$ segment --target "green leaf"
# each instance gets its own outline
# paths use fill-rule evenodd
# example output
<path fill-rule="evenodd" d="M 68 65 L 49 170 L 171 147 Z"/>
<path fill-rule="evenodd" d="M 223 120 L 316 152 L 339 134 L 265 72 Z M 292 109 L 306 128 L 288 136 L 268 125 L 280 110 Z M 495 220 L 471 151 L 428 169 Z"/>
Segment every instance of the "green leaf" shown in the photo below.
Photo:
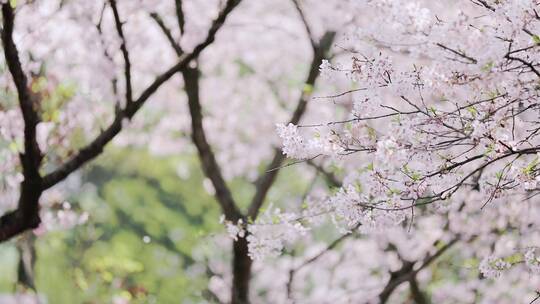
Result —
<path fill-rule="evenodd" d="M 401 194 L 401 190 L 395 188 L 391 188 L 389 192 L 389 195 L 396 194 L 398 195 Z"/>
<path fill-rule="evenodd" d="M 504 258 L 503 260 L 513 265 L 519 263 L 523 262 L 523 260 L 524 258 L 522 253 L 518 253 L 514 254 Z"/>
<path fill-rule="evenodd" d="M 38 79 L 31 84 L 31 90 L 33 93 L 37 93 L 46 88 L 47 84 L 47 79 L 44 77 L 39 77 Z"/>
<path fill-rule="evenodd" d="M 303 92 L 307 94 L 311 94 L 312 93 L 314 89 L 313 85 L 305 83 L 307 84 L 304 85 Z"/>
<path fill-rule="evenodd" d="M 363 191 L 363 189 L 361 183 L 357 182 L 353 185 L 355 186 L 355 191 L 356 189 L 357 193 L 362 193 Z"/>
<path fill-rule="evenodd" d="M 536 44 L 540 44 L 540 36 L 537 35 L 533 35 L 532 38 L 534 43 Z"/>
<path fill-rule="evenodd" d="M 474 117 L 476 117 L 476 116 L 478 113 L 474 106 L 470 106 L 465 109 Z"/>
<path fill-rule="evenodd" d="M 19 149 L 20 147 L 20 146 L 16 141 L 12 141 L 9 145 L 9 148 L 11 152 L 15 153 L 20 151 L 23 149 Z"/>
<path fill-rule="evenodd" d="M 409 169 L 407 164 L 406 164 L 404 165 L 403 166 L 403 171 L 407 174 L 409 174 L 410 173 L 410 169 Z"/>
<path fill-rule="evenodd" d="M 492 142 L 487 148 L 484 153 L 485 157 L 486 156 L 493 152 L 494 150 L 494 145 Z"/>
<path fill-rule="evenodd" d="M 242 77 L 250 75 L 255 74 L 255 70 L 248 64 L 242 60 L 240 59 L 235 60 L 235 62 L 238 66 L 238 76 Z"/>
<path fill-rule="evenodd" d="M 523 173 L 528 176 L 533 172 L 535 168 L 538 164 L 539 163 L 539 159 L 538 157 L 534 157 L 536 158 L 531 162 L 523 169 Z"/>
<path fill-rule="evenodd" d="M 377 139 L 377 135 L 375 129 L 371 128 L 373 127 L 368 126 L 366 127 L 367 129 L 369 138 L 373 140 Z"/>

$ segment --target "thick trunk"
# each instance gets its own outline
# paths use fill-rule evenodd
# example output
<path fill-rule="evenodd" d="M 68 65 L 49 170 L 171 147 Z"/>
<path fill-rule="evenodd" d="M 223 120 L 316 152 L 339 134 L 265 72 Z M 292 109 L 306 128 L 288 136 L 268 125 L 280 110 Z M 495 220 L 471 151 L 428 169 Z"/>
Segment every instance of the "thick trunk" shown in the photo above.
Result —
<path fill-rule="evenodd" d="M 248 243 L 246 238 L 238 238 L 238 240 L 233 242 L 234 253 L 233 262 L 233 278 L 232 291 L 231 304 L 245 304 L 250 303 L 249 298 L 249 286 L 251 274 L 252 261 L 248 254 Z"/>

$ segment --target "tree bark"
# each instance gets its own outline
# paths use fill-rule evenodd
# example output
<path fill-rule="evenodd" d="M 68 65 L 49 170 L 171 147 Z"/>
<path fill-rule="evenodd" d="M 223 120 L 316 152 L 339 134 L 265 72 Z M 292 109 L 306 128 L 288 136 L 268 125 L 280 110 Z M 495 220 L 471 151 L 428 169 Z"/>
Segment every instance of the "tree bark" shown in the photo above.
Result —
<path fill-rule="evenodd" d="M 245 304 L 249 303 L 249 290 L 251 274 L 252 262 L 251 258 L 248 255 L 248 243 L 245 237 L 237 239 L 239 240 L 233 242 L 233 251 L 234 253 L 232 266 L 233 270 L 233 284 L 232 289 L 231 304 Z"/>
<path fill-rule="evenodd" d="M 17 48 L 13 39 L 13 35 L 15 20 L 14 8 L 8 3 L 2 4 L 2 21 L 3 27 L 1 31 L 1 38 L 4 51 L 5 60 L 17 91 L 20 109 L 24 120 L 24 152 L 19 155 L 22 167 L 22 171 L 24 178 L 21 184 L 21 194 L 19 198 L 18 206 L 16 210 L 6 213 L 0 217 L 0 243 L 20 233 L 29 229 L 35 228 L 40 224 L 39 211 L 39 199 L 43 190 L 41 177 L 39 171 L 40 166 L 43 156 L 37 143 L 36 128 L 40 120 L 40 118 L 36 110 L 36 97 L 28 88 L 28 80 L 22 68 Z"/>
<path fill-rule="evenodd" d="M 416 276 L 414 276 L 409 281 L 411 293 L 412 298 L 416 304 L 426 304 L 430 303 L 427 296 L 424 293 L 420 288 L 417 281 Z"/>
<path fill-rule="evenodd" d="M 40 119 L 36 105 L 35 97 L 29 88 L 27 78 L 22 68 L 17 49 L 13 37 L 15 16 L 14 9 L 9 1 L 1 5 L 2 21 L 2 27 L 0 35 L 6 63 L 11 74 L 17 90 L 19 102 L 25 125 L 24 132 L 24 152 L 20 156 L 24 176 L 24 180 L 21 185 L 21 192 L 17 209 L 0 216 L 0 243 L 28 230 L 38 227 L 40 223 L 39 210 L 39 199 L 43 191 L 59 183 L 72 173 L 103 152 L 104 147 L 122 130 L 122 122 L 126 119 L 131 119 L 150 97 L 166 82 L 174 75 L 188 67 L 189 63 L 197 58 L 203 50 L 213 42 L 217 33 L 223 25 L 228 16 L 242 0 L 227 0 L 221 12 L 211 25 L 204 40 L 195 47 L 191 53 L 180 56 L 177 63 L 161 74 L 143 91 L 137 99 L 133 99 L 130 80 L 131 76 L 131 65 L 119 15 L 114 1 L 111 2 L 115 19 L 117 31 L 122 41 L 121 49 L 125 61 L 126 87 L 126 105 L 124 109 L 116 108 L 116 113 L 113 122 L 88 144 L 75 153 L 71 158 L 62 164 L 53 171 L 43 176 L 39 173 L 43 156 L 37 143 L 36 134 L 36 127 Z"/>

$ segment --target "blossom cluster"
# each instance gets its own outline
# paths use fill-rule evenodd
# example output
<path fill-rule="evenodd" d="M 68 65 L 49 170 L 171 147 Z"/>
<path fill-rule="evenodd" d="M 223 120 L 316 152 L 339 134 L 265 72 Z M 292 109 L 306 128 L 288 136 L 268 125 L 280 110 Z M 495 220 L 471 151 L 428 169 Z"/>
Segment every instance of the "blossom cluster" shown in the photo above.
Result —
<path fill-rule="evenodd" d="M 539 110 L 540 13 L 538 0 L 520 1 L 457 1 L 453 4 L 424 1 L 357 1 L 351 7 L 371 13 L 365 20 L 358 20 L 347 41 L 351 45 L 349 61 L 342 59 L 322 62 L 321 69 L 326 78 L 335 79 L 340 73 L 354 85 L 342 92 L 322 98 L 349 110 L 348 117 L 318 124 L 279 126 L 278 133 L 282 139 L 284 155 L 302 160 L 317 156 L 324 159 L 320 164 L 333 163 L 325 169 L 343 171 L 346 179 L 340 189 L 325 197 L 326 211 L 338 226 L 356 227 L 370 239 L 385 238 L 395 228 L 414 234 L 422 233 L 422 217 L 435 220 L 439 240 L 458 239 L 464 249 L 452 261 L 475 260 L 474 266 L 485 278 L 498 280 L 481 287 L 486 300 L 504 296 L 497 292 L 490 294 L 489 288 L 503 284 L 518 284 L 519 278 L 538 273 L 534 250 L 525 251 L 519 248 L 536 248 L 540 243 L 538 228 L 539 159 L 540 145 L 538 116 Z M 521 284 L 512 296 L 526 298 L 535 292 L 535 285 Z M 340 149 L 323 149 L 319 140 L 321 134 L 332 134 L 332 141 L 339 144 Z M 434 242 L 425 246 L 428 252 L 433 249 Z"/>

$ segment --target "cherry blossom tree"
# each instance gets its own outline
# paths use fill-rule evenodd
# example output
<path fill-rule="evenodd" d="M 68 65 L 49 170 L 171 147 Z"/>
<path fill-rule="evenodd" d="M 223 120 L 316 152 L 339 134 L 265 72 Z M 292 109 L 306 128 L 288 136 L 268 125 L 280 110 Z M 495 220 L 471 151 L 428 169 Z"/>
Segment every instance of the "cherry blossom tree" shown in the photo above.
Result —
<path fill-rule="evenodd" d="M 206 47 L 213 43 L 217 32 L 240 1 L 227 1 L 223 3 L 186 3 L 176 1 L 161 5 L 146 5 L 131 2 L 81 3 L 57 3 L 52 1 L 40 3 L 4 3 L 3 34 L 6 52 L 6 62 L 10 68 L 11 77 L 5 77 L 6 95 L 11 92 L 12 81 L 18 90 L 15 101 L 32 116 L 27 119 L 18 117 L 16 107 L 6 108 L 6 113 L 15 117 L 6 121 L 6 143 L 22 141 L 26 146 L 21 150 L 17 147 L 5 151 L 12 161 L 6 169 L 6 177 L 14 181 L 2 192 L 13 197 L 16 192 L 20 193 L 18 208 L 4 215 L 2 222 L 6 226 L 3 241 L 29 229 L 35 228 L 50 214 L 48 209 L 39 214 L 39 206 L 49 204 L 43 201 L 61 201 L 62 194 L 57 187 L 47 191 L 101 153 L 106 144 L 112 141 L 128 124 L 134 131 L 119 139 L 119 143 L 137 141 L 138 126 L 146 124 L 145 120 L 129 122 L 149 98 L 160 100 L 177 96 L 174 78 L 167 86 L 167 81 L 177 73 L 182 74 L 187 95 L 193 141 L 201 157 L 203 168 L 207 174 L 228 222 L 248 222 L 248 218 L 256 218 L 277 175 L 278 168 L 286 157 L 270 143 L 264 141 L 266 152 L 239 171 L 222 173 L 203 129 L 199 84 L 202 69 L 212 69 L 219 65 L 222 57 L 204 56 L 199 64 L 192 64 Z M 330 48 L 335 35 L 334 30 L 312 28 L 299 3 L 286 1 L 280 5 L 287 7 L 289 21 L 293 27 L 291 33 L 286 33 L 287 27 L 277 30 L 278 35 L 269 35 L 265 44 L 275 44 L 273 39 L 285 37 L 291 43 L 303 38 L 300 49 L 296 50 L 297 44 L 289 45 L 295 60 L 301 59 L 306 71 L 292 88 L 294 98 L 298 100 L 294 105 L 285 104 L 274 84 L 285 72 L 295 71 L 298 67 L 283 65 L 257 89 L 263 90 L 273 104 L 268 106 L 271 112 L 260 114 L 265 116 L 274 111 L 292 123 L 298 123 L 303 115 L 319 74 L 319 66 Z M 242 237 L 234 242 L 233 276 L 231 297 L 234 303 L 247 302 L 251 267 L 246 238 Z M 246 212 L 241 211 L 226 184 L 224 174 L 229 179 L 247 172 L 253 177 L 260 162 L 267 160 L 269 155 L 269 165 L 257 180 L 257 189 Z M 16 9 L 18 26 L 28 39 L 21 41 L 24 57 L 20 55 L 13 39 Z M 243 22 L 252 22 L 257 16 L 248 14 L 268 7 L 269 3 L 265 3 L 266 7 L 256 4 L 246 8 Z M 35 159 L 20 174 L 16 153 L 21 152 L 21 164 L 26 160 L 31 150 Z M 70 206 L 65 202 L 52 220 L 65 221 Z M 147 50 L 129 47 L 146 39 L 152 41 L 157 47 Z M 155 57 L 173 67 L 162 73 L 156 66 Z M 272 135 L 275 121 L 266 116 L 265 131 Z M 279 10 L 268 18 L 273 23 L 284 21 Z M 239 61 L 236 64 L 251 74 L 251 64 Z M 49 97 L 61 93 L 62 100 L 49 105 Z M 42 222 L 37 231 L 46 230 L 54 224 Z M 28 135 L 16 133 L 17 125 L 29 130 Z M 224 43 L 219 52 L 225 52 L 236 45 Z M 69 225 L 79 222 L 80 218 L 68 216 Z M 249 52 L 239 53 L 235 60 L 244 60 Z M 65 78 L 75 83 L 71 86 L 56 79 Z M 280 52 L 270 48 L 273 57 L 280 58 Z M 32 274 L 32 265 L 25 265 L 28 276 Z M 59 25 L 68 28 L 67 32 L 58 33 Z M 26 65 L 31 72 L 31 78 L 22 70 Z M 163 102 L 163 108 L 174 111 L 170 104 Z M 304 64 L 306 54 L 312 53 L 312 59 Z M 251 83 L 256 84 L 261 78 L 249 77 Z M 89 45 L 100 51 L 85 52 Z M 89 144 L 83 142 L 86 137 L 93 137 Z M 76 55 L 67 60 L 65 52 Z M 158 123 L 156 134 L 164 131 Z M 226 157 L 236 158 L 247 151 Z M 168 29 L 171 22 L 176 23 L 174 29 Z M 245 42 L 251 37 L 237 37 Z M 267 67 L 252 65 L 262 71 Z M 114 104 L 114 114 L 107 109 Z M 82 92 L 79 96 L 76 89 L 79 85 Z M 76 38 L 85 38 L 80 45 Z M 32 20 L 44 20 L 45 25 Z M 229 31 L 235 37 L 239 31 Z M 269 65 L 273 62 L 269 60 L 262 63 Z M 101 120 L 92 113 L 105 117 Z M 16 182 L 22 182 L 22 187 L 17 187 Z M 124 13 L 128 21 L 122 21 Z M 144 89 L 137 93 L 139 85 Z M 251 61 L 260 59 L 252 56 Z M 201 7 L 213 9 L 204 11 Z"/>
<path fill-rule="evenodd" d="M 322 29 L 320 33 L 315 33 L 304 12 L 301 4 L 296 1 L 282 1 L 278 3 L 264 3 L 245 5 L 244 14 L 232 19 L 232 23 L 249 24 L 255 15 L 254 10 L 283 8 L 288 11 L 287 15 L 266 14 L 269 21 L 291 22 L 291 26 L 285 29 L 295 35 L 302 37 L 305 42 L 297 56 L 285 60 L 298 60 L 311 52 L 311 60 L 308 64 L 304 78 L 295 88 L 294 96 L 297 100 L 293 105 L 287 104 L 280 106 L 283 83 L 279 79 L 291 68 L 281 63 L 277 69 L 271 70 L 271 59 L 281 55 L 282 48 L 276 45 L 276 39 L 291 40 L 290 34 L 279 28 L 276 33 L 265 34 L 265 42 L 255 41 L 264 45 L 253 47 L 249 44 L 259 30 L 246 26 L 249 35 L 238 31 L 224 31 L 224 35 L 231 41 L 216 43 L 206 55 L 200 58 L 199 62 L 182 72 L 184 89 L 186 93 L 190 124 L 188 131 L 195 146 L 201 162 L 201 166 L 208 179 L 210 186 L 223 213 L 222 221 L 226 222 L 229 230 L 238 231 L 233 241 L 230 298 L 231 303 L 250 303 L 250 281 L 252 274 L 252 257 L 249 250 L 248 240 L 251 235 L 241 233 L 243 225 L 256 220 L 285 158 L 280 150 L 272 147 L 272 143 L 255 133 L 249 134 L 247 143 L 240 138 L 238 132 L 225 130 L 231 133 L 232 145 L 245 145 L 239 153 L 232 153 L 218 141 L 212 148 L 212 133 L 207 134 L 207 127 L 203 125 L 204 111 L 203 104 L 205 88 L 221 82 L 218 93 L 229 98 L 223 102 L 224 96 L 209 94 L 211 99 L 206 101 L 209 111 L 221 111 L 210 113 L 226 121 L 217 126 L 221 128 L 230 128 L 236 121 L 227 121 L 226 115 L 236 116 L 240 114 L 223 111 L 222 106 L 233 106 L 236 99 L 241 98 L 239 111 L 252 107 L 248 89 L 242 82 L 249 82 L 256 86 L 257 91 L 268 96 L 260 96 L 256 102 L 260 105 L 250 110 L 255 112 L 261 106 L 265 109 L 260 113 L 250 113 L 250 115 L 261 115 L 255 123 L 262 125 L 261 131 L 271 135 L 275 118 L 284 116 L 290 123 L 297 124 L 306 112 L 308 102 L 320 73 L 319 66 L 327 56 L 336 34 L 332 29 Z M 151 16 L 176 54 L 181 57 L 184 53 L 182 39 L 184 28 L 184 9 L 180 3 L 177 7 L 176 36 L 165 17 L 158 12 L 153 12 Z M 242 177 L 255 184 L 255 188 L 247 207 L 243 210 L 228 185 L 227 180 L 235 177 Z M 242 164 L 244 170 L 225 164 L 224 170 L 218 162 L 219 157 L 243 158 L 244 163 L 252 157 L 256 159 L 249 164 Z M 224 76 L 213 73 L 212 69 L 216 67 L 230 69 L 231 63 L 234 69 L 240 68 L 239 74 L 234 76 L 226 72 Z M 226 85 L 233 79 L 240 84 L 240 92 L 226 92 Z M 253 141 L 259 141 L 263 148 L 261 154 L 254 154 Z M 231 62 L 225 59 L 224 51 L 228 51 L 232 46 L 235 51 Z M 267 162 L 263 171 L 258 173 L 256 167 L 261 163 Z M 173 130 L 179 130 L 182 125 L 172 125 Z M 212 55 L 220 60 L 216 62 L 207 57 Z M 256 53 L 249 58 L 250 53 L 241 50 L 247 50 Z M 210 126 L 210 132 L 220 132 Z M 245 118 L 241 117 L 238 122 L 245 123 Z M 268 104 L 262 106 L 262 100 Z M 215 151 L 217 147 L 218 153 L 216 157 Z"/>
<path fill-rule="evenodd" d="M 421 292 L 423 286 L 434 286 L 439 277 L 425 268 L 451 248 L 456 248 L 450 260 L 457 267 L 446 272 L 468 283 L 452 283 L 449 279 L 431 293 L 433 301 L 453 303 L 503 302 L 511 300 L 529 302 L 538 300 L 537 254 L 538 238 L 537 163 L 538 155 L 538 53 L 540 22 L 537 1 L 472 1 L 452 4 L 422 1 L 356 1 L 358 12 L 370 11 L 369 17 L 351 34 L 348 61 L 325 62 L 321 68 L 330 80 L 347 77 L 354 87 L 321 99 L 341 104 L 351 101 L 350 117 L 316 124 L 280 125 L 277 130 L 283 140 L 283 152 L 292 158 L 311 162 L 320 160 L 347 173 L 343 185 L 334 193 L 315 200 L 309 207 L 291 218 L 296 221 L 322 214 L 330 217 L 340 229 L 361 233 L 364 239 L 376 242 L 379 248 L 371 252 L 371 257 L 387 256 L 383 263 L 392 261 L 388 254 L 397 254 L 398 262 L 394 265 L 381 266 L 385 275 L 373 285 L 361 286 L 372 275 L 367 274 L 360 284 L 329 293 L 335 299 L 387 302 L 403 283 L 408 282 L 411 297 L 420 304 L 429 301 Z M 458 269 L 477 266 L 479 274 Z"/>
<path fill-rule="evenodd" d="M 163 1 L 159 3 L 112 1 L 52 1 L 2 4 L 2 39 L 7 73 L 2 77 L 3 97 L 0 125 L 4 209 L 9 210 L 0 219 L 0 241 L 40 225 L 39 206 L 61 198 L 58 184 L 101 153 L 114 137 L 119 145 L 145 145 L 155 154 L 197 153 L 206 177 L 205 187 L 214 194 L 223 214 L 222 220 L 232 241 L 212 237 L 209 246 L 216 246 L 205 262 L 213 276 L 208 289 L 222 302 L 336 303 L 456 303 L 533 302 L 539 299 L 538 169 L 538 113 L 540 22 L 538 0 L 382 1 L 360 0 L 333 1 L 297 0 L 263 1 Z M 271 194 L 281 171 L 298 172 L 311 182 L 303 196 Z M 230 185 L 239 180 L 254 187 L 247 195 L 233 191 Z M 219 257 L 230 248 L 231 264 Z M 144 120 L 134 116 L 146 103 Z M 333 237 L 317 238 L 330 230 Z M 66 222 L 79 223 L 77 215 Z M 69 208 L 61 207 L 64 219 Z"/>
<path fill-rule="evenodd" d="M 123 23 L 115 0 L 105 3 L 66 3 L 52 1 L 44 3 L 25 3 L 17 5 L 13 2 L 3 2 L 2 7 L 2 39 L 5 61 L 12 79 L 3 78 L 9 99 L 11 87 L 15 87 L 21 115 L 7 103 L 1 114 L 8 119 L 2 119 L 3 140 L 13 144 L 11 151 L 4 149 L 3 177 L 7 183 L 5 207 L 11 205 L 10 200 L 16 191 L 20 193 L 16 209 L 5 213 L 0 220 L 0 240 L 4 241 L 26 230 L 36 228 L 41 222 L 39 211 L 40 199 L 45 191 L 59 183 L 83 165 L 100 154 L 104 148 L 122 129 L 167 80 L 180 71 L 184 70 L 210 44 L 230 13 L 241 1 L 228 1 L 211 25 L 205 37 L 167 69 L 159 74 L 151 81 L 134 80 L 134 70 Z M 80 81 L 81 91 L 92 95 L 61 96 L 64 100 L 59 101 L 57 96 L 51 96 L 63 82 L 49 83 L 45 79 L 70 76 L 69 81 Z M 16 9 L 22 26 L 33 39 L 26 41 L 24 58 L 20 55 L 14 40 Z M 120 89 L 114 58 L 117 54 L 112 53 L 106 39 L 113 39 L 110 33 L 116 33 L 123 65 L 123 85 Z M 92 122 L 92 113 L 109 115 L 105 107 L 115 100 L 113 117 L 99 122 Z M 74 143 L 69 132 L 85 132 L 94 138 L 87 143 L 81 144 Z M 84 55 L 82 51 L 96 46 L 102 50 Z M 64 60 L 66 53 L 77 57 L 74 61 Z M 58 26 L 65 26 L 71 30 L 58 33 Z M 31 71 L 31 77 L 23 70 L 27 66 Z M 84 31 L 90 31 L 81 39 L 77 39 Z M 63 44 L 73 39 L 65 50 Z M 74 73 L 72 64 L 80 69 Z M 141 90 L 133 86 L 140 83 Z M 22 141 L 21 149 L 16 145 Z M 86 66 L 81 63 L 87 58 Z M 84 105 L 94 101 L 92 106 Z M 100 74 L 104 78 L 96 80 Z M 102 131 L 95 133 L 96 127 Z M 111 84 L 106 86 L 107 78 Z M 20 187 L 14 185 L 20 182 Z"/>

